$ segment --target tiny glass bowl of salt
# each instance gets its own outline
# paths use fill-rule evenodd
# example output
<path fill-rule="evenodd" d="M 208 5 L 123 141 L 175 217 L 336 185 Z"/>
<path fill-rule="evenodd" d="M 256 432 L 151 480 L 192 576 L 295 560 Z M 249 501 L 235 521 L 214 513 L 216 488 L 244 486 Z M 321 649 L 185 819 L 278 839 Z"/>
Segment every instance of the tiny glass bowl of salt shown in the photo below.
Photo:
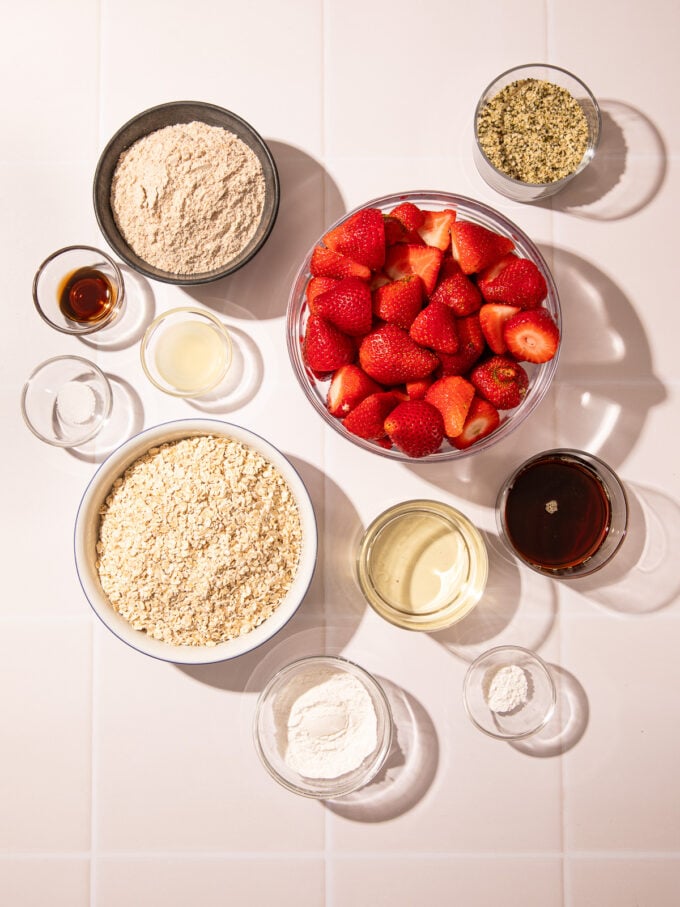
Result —
<path fill-rule="evenodd" d="M 232 346 L 229 334 L 223 323 L 212 313 L 204 309 L 189 307 L 179 307 L 164 312 L 151 322 L 145 333 L 140 346 L 140 357 L 143 370 L 150 382 L 157 388 L 170 395 L 178 397 L 197 397 L 216 389 L 226 374 L 232 361 Z"/>
<path fill-rule="evenodd" d="M 464 704 L 468 715 L 475 726 L 489 736 L 505 740 L 515 740 L 527 737 L 537 732 L 547 724 L 554 712 L 557 698 L 555 685 L 548 666 L 534 653 L 519 646 L 499 646 L 483 653 L 470 666 L 465 677 L 463 691 Z"/>
<path fill-rule="evenodd" d="M 601 115 L 598 103 L 589 88 L 573 74 L 559 67 L 542 64 L 529 64 L 510 69 L 496 77 L 484 90 L 478 102 L 474 117 L 475 140 L 473 150 L 474 161 L 479 173 L 490 187 L 508 198 L 521 202 L 534 202 L 556 194 L 585 169 L 592 160 L 599 144 L 601 129 Z"/>
<path fill-rule="evenodd" d="M 337 656 L 310 656 L 288 664 L 271 678 L 258 698 L 253 728 L 255 747 L 264 766 L 274 779 L 290 791 L 303 796 L 319 799 L 336 799 L 364 787 L 378 774 L 386 759 L 392 743 L 393 725 L 391 711 L 386 695 L 377 680 L 365 670 L 352 662 Z"/>
<path fill-rule="evenodd" d="M 41 440 L 54 446 L 68 448 L 76 447 L 94 438 L 108 419 L 112 405 L 112 391 L 109 381 L 101 370 L 87 359 L 76 356 L 60 356 L 49 359 L 38 366 L 29 377 L 23 388 L 21 396 L 21 411 L 27 427 Z"/>

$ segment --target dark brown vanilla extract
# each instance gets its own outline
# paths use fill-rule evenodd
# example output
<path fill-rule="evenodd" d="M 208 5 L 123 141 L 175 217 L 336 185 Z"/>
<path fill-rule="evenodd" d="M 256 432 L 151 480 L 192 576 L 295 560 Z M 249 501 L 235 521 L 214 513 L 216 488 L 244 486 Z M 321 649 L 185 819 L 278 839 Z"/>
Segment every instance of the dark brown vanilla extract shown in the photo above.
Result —
<path fill-rule="evenodd" d="M 82 324 L 96 323 L 107 317 L 116 300 L 116 291 L 109 279 L 100 271 L 93 268 L 83 267 L 67 275 L 60 284 L 57 291 L 59 307 L 66 318 Z"/>

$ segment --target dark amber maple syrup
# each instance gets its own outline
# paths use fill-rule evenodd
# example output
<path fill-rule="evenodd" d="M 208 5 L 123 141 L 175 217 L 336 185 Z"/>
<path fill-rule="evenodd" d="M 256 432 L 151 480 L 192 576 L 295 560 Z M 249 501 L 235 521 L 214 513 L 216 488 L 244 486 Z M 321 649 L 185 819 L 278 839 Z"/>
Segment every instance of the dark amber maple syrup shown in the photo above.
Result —
<path fill-rule="evenodd" d="M 98 269 L 83 267 L 66 275 L 60 284 L 57 291 L 59 307 L 66 318 L 76 322 L 84 324 L 95 323 L 107 317 L 116 300 L 116 291 L 108 277 Z"/>
<path fill-rule="evenodd" d="M 611 507 L 608 495 L 601 481 L 591 469 L 577 461 L 559 456 L 547 456 L 531 462 L 516 476 L 507 496 L 504 515 L 507 534 L 516 551 L 528 562 L 544 569 L 566 569 L 580 566 L 598 550 L 608 533 L 611 517 Z"/>

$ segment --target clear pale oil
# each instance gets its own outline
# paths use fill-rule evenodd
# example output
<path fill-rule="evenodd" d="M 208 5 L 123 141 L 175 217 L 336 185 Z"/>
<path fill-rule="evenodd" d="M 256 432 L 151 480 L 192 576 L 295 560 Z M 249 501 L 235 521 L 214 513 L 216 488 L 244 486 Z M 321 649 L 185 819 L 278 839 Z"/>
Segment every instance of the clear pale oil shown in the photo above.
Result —
<path fill-rule="evenodd" d="M 169 385 L 184 393 L 205 391 L 212 388 L 221 380 L 227 365 L 227 352 L 223 339 L 212 325 L 200 322 L 185 321 L 169 325 L 158 336 L 155 348 L 155 364 L 160 375 Z"/>

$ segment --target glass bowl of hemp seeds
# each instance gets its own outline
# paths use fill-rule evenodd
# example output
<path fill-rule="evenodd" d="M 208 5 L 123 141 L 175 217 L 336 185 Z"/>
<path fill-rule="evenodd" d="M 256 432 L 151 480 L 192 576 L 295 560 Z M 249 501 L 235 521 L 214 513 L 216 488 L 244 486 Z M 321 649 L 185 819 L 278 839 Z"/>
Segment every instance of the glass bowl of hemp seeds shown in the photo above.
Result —
<path fill-rule="evenodd" d="M 492 188 L 508 198 L 522 202 L 537 201 L 557 193 L 586 168 L 595 155 L 599 143 L 601 128 L 601 114 L 597 101 L 587 86 L 574 75 L 561 68 L 544 64 L 530 64 L 508 70 L 494 79 L 483 92 L 476 107 L 474 157 L 478 172 Z"/>

